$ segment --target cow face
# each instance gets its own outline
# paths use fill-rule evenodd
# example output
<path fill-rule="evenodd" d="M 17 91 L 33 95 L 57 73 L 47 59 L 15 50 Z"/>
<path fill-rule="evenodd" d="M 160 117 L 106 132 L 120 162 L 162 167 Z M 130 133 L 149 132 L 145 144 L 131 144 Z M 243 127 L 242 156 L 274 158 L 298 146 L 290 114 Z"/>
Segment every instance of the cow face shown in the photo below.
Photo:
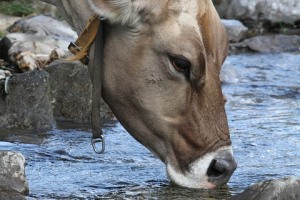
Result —
<path fill-rule="evenodd" d="M 221 66 L 227 55 L 228 43 L 226 33 L 210 0 L 179 0 L 151 1 L 137 0 L 133 1 L 125 0 L 90 0 L 89 3 L 95 12 L 107 19 L 104 55 L 103 78 L 103 97 L 121 123 L 131 135 L 156 155 L 166 164 L 167 172 L 171 180 L 179 185 L 194 188 L 213 188 L 228 181 L 236 166 L 232 153 L 229 131 L 224 107 L 224 103 L 219 76 Z"/>

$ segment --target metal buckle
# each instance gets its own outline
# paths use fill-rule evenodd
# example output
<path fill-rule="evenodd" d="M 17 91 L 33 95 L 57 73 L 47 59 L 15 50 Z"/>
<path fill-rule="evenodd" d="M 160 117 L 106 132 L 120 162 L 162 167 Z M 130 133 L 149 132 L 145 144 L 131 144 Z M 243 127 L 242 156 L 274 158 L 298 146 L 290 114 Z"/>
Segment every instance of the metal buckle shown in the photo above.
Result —
<path fill-rule="evenodd" d="M 99 138 L 92 138 L 91 142 L 93 147 L 93 150 L 96 152 L 94 153 L 100 154 L 104 153 L 105 149 L 105 138 L 102 134 Z M 102 143 L 102 145 L 101 149 L 97 149 L 96 144 L 98 143 Z"/>

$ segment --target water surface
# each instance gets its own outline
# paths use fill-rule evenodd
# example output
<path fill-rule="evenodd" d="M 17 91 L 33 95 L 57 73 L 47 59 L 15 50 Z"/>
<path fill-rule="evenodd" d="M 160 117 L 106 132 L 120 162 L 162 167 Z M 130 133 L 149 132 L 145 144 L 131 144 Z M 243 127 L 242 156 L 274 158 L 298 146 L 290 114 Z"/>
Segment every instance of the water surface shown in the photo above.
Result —
<path fill-rule="evenodd" d="M 300 54 L 281 53 L 277 54 L 246 54 L 230 56 L 226 61 L 222 74 L 224 93 L 228 100 L 226 107 L 234 150 L 238 167 L 227 187 L 223 187 L 217 190 L 207 191 L 181 188 L 171 185 L 166 176 L 164 165 L 125 131 L 119 123 L 104 129 L 107 140 L 107 150 L 104 155 L 98 155 L 94 153 L 90 144 L 91 131 L 86 125 L 80 124 L 59 123 L 55 130 L 43 133 L 35 133 L 19 130 L 0 130 L 0 150 L 11 150 L 23 152 L 27 160 L 26 172 L 29 181 L 30 191 L 29 199 L 198 199 L 225 199 L 243 190 L 251 184 L 267 179 L 280 178 L 293 175 L 300 177 L 300 58 Z"/>

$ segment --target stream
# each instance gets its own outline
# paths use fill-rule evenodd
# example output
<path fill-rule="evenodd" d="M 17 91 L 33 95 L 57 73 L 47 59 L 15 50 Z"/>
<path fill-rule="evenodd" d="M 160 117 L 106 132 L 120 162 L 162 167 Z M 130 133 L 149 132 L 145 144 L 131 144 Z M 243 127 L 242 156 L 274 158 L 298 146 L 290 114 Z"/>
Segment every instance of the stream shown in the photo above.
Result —
<path fill-rule="evenodd" d="M 224 64 L 222 76 L 224 93 L 227 98 L 226 108 L 234 151 L 238 167 L 227 186 L 211 191 L 181 188 L 171 184 L 166 176 L 164 164 L 153 156 L 150 152 L 131 137 L 119 123 L 107 125 L 104 130 L 106 137 L 106 152 L 102 155 L 95 154 L 90 143 L 91 137 L 91 130 L 87 124 L 74 124 L 67 122 L 59 122 L 53 131 L 35 133 L 22 130 L 6 130 L 0 129 L 0 150 L 20 151 L 27 159 L 26 172 L 29 183 L 30 193 L 27 199 L 211 199 L 226 199 L 244 190 L 250 185 L 259 181 L 294 176 L 300 177 L 300 53 L 278 53 L 274 54 L 242 54 L 229 56 Z"/>

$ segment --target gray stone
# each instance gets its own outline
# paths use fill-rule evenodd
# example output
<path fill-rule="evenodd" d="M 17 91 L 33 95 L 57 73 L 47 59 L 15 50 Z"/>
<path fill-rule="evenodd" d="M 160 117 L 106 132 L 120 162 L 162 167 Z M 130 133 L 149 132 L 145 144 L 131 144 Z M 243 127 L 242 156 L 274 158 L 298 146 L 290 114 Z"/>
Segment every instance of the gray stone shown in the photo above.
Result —
<path fill-rule="evenodd" d="M 285 200 L 289 199 L 296 200 L 300 199 L 300 180 L 295 178 L 296 177 L 292 177 L 288 178 L 275 180 L 269 180 L 258 183 L 255 184 L 251 186 L 243 192 L 231 198 L 231 200 Z"/>
<path fill-rule="evenodd" d="M 31 17 L 19 20 L 9 27 L 8 30 L 11 33 L 15 33 L 17 32 L 30 34 L 41 37 L 50 36 L 55 39 L 69 41 L 69 42 L 74 41 L 77 37 L 77 36 L 76 32 L 72 30 L 70 26 L 66 23 L 62 21 L 57 20 L 52 17 L 43 15 L 39 15 L 37 16 Z"/>
<path fill-rule="evenodd" d="M 238 44 L 231 45 L 232 47 L 240 49 L 243 48 L 247 48 L 253 51 L 261 52 L 263 53 L 278 52 L 295 51 L 299 51 L 300 49 L 300 36 L 296 35 L 267 35 L 265 36 L 259 36 L 244 40 L 244 41 Z"/>
<path fill-rule="evenodd" d="M 21 153 L 5 151 L 0 151 L 0 193 L 1 193 L 0 197 L 2 198 L 2 193 L 5 192 L 24 194 L 28 194 L 29 190 L 28 184 L 25 173 L 25 159 L 23 155 Z M 6 194 L 9 195 L 9 193 Z"/>
<path fill-rule="evenodd" d="M 21 18 L 19 17 L 17 17 L 4 15 L 0 13 L 0 31 L 2 34 L 7 32 L 7 30 L 6 29 L 18 20 Z"/>
<path fill-rule="evenodd" d="M 50 74 L 51 100 L 53 108 L 55 118 L 58 120 L 63 120 L 83 122 L 90 122 L 91 118 L 91 83 L 87 67 L 79 62 L 67 62 L 57 61 L 50 64 L 45 70 Z M 109 120 L 113 119 L 113 115 L 107 105 L 102 101 L 101 112 L 102 119 Z"/>
<path fill-rule="evenodd" d="M 65 22 L 59 21 L 49 16 L 41 15 L 18 20 L 12 25 L 7 29 L 10 33 L 5 36 L 13 43 L 8 53 L 11 60 L 14 61 L 14 58 L 20 53 L 25 51 L 29 51 L 32 53 L 36 54 L 51 55 L 52 50 L 56 49 L 60 54 L 61 57 L 68 53 L 68 46 L 70 42 L 75 41 L 77 37 L 77 33 L 67 24 Z"/>
<path fill-rule="evenodd" d="M 238 42 L 242 40 L 245 36 L 248 30 L 249 29 L 240 22 L 241 21 L 235 20 L 226 20 L 222 19 L 221 21 L 224 26 L 225 26 L 228 36 L 230 42 Z"/>
<path fill-rule="evenodd" d="M 4 192 L 0 192 L 0 200 L 25 200 L 27 199 L 26 196 L 13 192 L 6 192 L 2 191 Z"/>
<path fill-rule="evenodd" d="M 225 0 L 214 0 L 215 5 L 219 13 L 222 18 L 231 19 L 245 20 L 264 21 L 269 21 L 272 23 L 277 23 L 282 22 L 290 24 L 294 24 L 296 22 L 300 20 L 300 0 Z"/>
<path fill-rule="evenodd" d="M 5 36 L 12 42 L 12 46 L 10 48 L 8 52 L 9 58 L 13 61 L 14 61 L 16 56 L 20 53 L 26 51 L 28 51 L 34 54 L 37 54 L 50 55 L 53 50 L 55 49 L 63 54 L 67 54 L 68 50 L 67 48 L 70 42 L 53 38 L 50 36 L 38 36 L 30 34 L 24 33 L 12 33 Z"/>
<path fill-rule="evenodd" d="M 52 128 L 55 122 L 53 117 L 52 112 L 51 104 L 49 96 L 50 91 L 49 84 L 49 74 L 44 71 L 34 71 L 21 74 L 16 74 L 9 79 L 7 89 L 9 94 L 5 94 L 4 89 L 4 82 L 2 79 L 0 82 L 0 127 L 5 128 L 15 128 L 38 129 L 47 129 Z"/>

